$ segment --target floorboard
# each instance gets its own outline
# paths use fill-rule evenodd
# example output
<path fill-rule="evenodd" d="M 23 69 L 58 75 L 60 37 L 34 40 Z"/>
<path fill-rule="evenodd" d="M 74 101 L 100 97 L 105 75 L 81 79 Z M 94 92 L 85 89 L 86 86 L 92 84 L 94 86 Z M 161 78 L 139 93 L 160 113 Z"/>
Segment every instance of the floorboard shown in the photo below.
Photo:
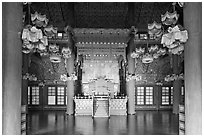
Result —
<path fill-rule="evenodd" d="M 109 118 L 94 118 L 93 120 L 91 116 L 74 116 L 66 115 L 64 111 L 29 111 L 28 118 L 28 129 L 27 134 L 32 135 L 178 135 L 178 115 L 173 114 L 171 111 L 137 111 L 136 115 L 118 116 L 112 116 Z"/>

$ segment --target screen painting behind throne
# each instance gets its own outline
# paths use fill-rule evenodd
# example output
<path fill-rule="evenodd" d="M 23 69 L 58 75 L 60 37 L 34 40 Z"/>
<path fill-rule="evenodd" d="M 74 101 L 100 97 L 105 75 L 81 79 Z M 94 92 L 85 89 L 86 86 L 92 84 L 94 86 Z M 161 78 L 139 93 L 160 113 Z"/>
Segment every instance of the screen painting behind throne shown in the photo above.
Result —
<path fill-rule="evenodd" d="M 96 94 L 106 94 L 109 92 L 113 95 L 119 93 L 119 71 L 118 62 L 116 61 L 88 61 L 84 62 L 82 73 L 83 92 L 86 95 L 92 95 L 92 91 L 93 92 Z"/>
<path fill-rule="evenodd" d="M 94 117 L 106 117 L 112 115 L 126 115 L 126 107 L 127 97 L 124 95 L 120 95 L 121 91 L 120 86 L 121 81 L 119 73 L 119 69 L 121 69 L 121 61 L 126 59 L 126 49 L 129 36 L 129 30 L 125 29 L 74 29 L 75 43 L 77 50 L 77 58 L 82 57 L 83 59 L 81 69 L 82 67 L 82 96 L 75 96 L 75 115 L 91 115 Z"/>

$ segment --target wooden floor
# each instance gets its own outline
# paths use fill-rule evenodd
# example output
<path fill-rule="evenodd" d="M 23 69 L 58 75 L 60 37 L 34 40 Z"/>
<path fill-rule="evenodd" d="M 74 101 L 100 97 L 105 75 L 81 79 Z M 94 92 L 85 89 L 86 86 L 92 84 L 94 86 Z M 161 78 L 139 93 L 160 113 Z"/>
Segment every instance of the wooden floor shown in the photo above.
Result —
<path fill-rule="evenodd" d="M 48 135 L 178 135 L 178 115 L 172 114 L 172 111 L 138 111 L 135 115 L 121 116 L 111 116 L 109 120 L 109 118 L 94 118 L 93 120 L 91 116 L 69 116 L 65 114 L 65 111 L 29 111 L 28 118 L 28 130 L 27 134 L 43 135 L 47 134 Z"/>

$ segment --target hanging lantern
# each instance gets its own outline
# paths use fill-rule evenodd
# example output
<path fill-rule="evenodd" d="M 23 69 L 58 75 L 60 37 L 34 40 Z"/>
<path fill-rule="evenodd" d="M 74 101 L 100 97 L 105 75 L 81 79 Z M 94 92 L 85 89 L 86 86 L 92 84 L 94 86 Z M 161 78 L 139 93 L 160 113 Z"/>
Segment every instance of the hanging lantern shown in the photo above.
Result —
<path fill-rule="evenodd" d="M 57 34 L 57 27 L 53 27 L 51 24 L 49 27 L 48 25 L 45 29 L 44 27 L 44 31 L 45 35 L 49 38 L 52 38 L 56 36 Z"/>
<path fill-rule="evenodd" d="M 63 56 L 63 57 L 67 59 L 71 57 L 71 49 L 68 47 L 63 47 L 61 52 Z"/>
<path fill-rule="evenodd" d="M 151 36 L 152 35 L 160 34 L 162 31 L 161 27 L 162 27 L 161 23 L 157 23 L 155 20 L 152 24 L 148 24 L 148 32 Z"/>
<path fill-rule="evenodd" d="M 163 24 L 168 25 L 172 25 L 177 23 L 179 17 L 179 13 L 178 15 L 176 11 L 175 11 L 172 13 L 171 13 L 167 11 L 164 15 L 161 15 L 161 20 Z"/>
<path fill-rule="evenodd" d="M 165 55 L 166 53 L 166 49 L 164 49 L 160 48 L 157 52 L 157 54 L 161 55 Z"/>
<path fill-rule="evenodd" d="M 59 46 L 55 44 L 50 44 L 49 47 L 49 51 L 53 53 L 55 53 L 59 52 Z"/>
<path fill-rule="evenodd" d="M 58 54 L 51 54 L 50 57 L 50 61 L 53 63 L 60 63 L 61 61 L 61 56 Z"/>
<path fill-rule="evenodd" d="M 177 54 L 180 55 L 184 50 L 184 44 L 179 44 L 179 46 L 177 46 L 174 48 L 169 48 L 169 52 L 173 54 Z"/>
<path fill-rule="evenodd" d="M 35 26 L 31 26 L 30 25 L 26 26 L 23 30 L 22 37 L 23 42 L 22 49 L 23 47 L 22 52 L 26 54 L 27 54 L 31 52 L 35 52 L 37 48 L 37 51 L 41 51 L 45 49 L 48 44 L 48 41 L 46 36 L 43 36 L 42 32 L 39 28 L 38 30 Z"/>
<path fill-rule="evenodd" d="M 163 44 L 163 46 L 169 48 L 169 52 L 173 54 L 181 54 L 184 49 L 184 44 L 182 43 L 185 43 L 187 41 L 188 37 L 188 32 L 185 30 L 181 31 L 180 28 L 182 28 L 178 25 L 176 25 L 176 26 L 172 28 L 170 26 L 168 30 L 169 33 L 163 35 L 162 37 L 161 44 Z"/>
<path fill-rule="evenodd" d="M 155 46 L 152 46 L 148 49 L 150 53 L 152 52 L 156 52 L 158 49 L 158 45 L 153 45 Z"/>
<path fill-rule="evenodd" d="M 134 51 L 133 51 L 130 56 L 133 58 L 138 58 L 140 56 Z"/>
<path fill-rule="evenodd" d="M 35 26 L 31 26 L 30 25 L 26 26 L 23 30 L 22 37 L 23 42 L 25 40 L 30 42 L 34 42 L 32 43 L 37 42 L 44 37 L 43 36 L 43 35 L 41 30 L 36 28 Z"/>
<path fill-rule="evenodd" d="M 151 54 L 147 53 L 144 55 L 143 55 L 142 59 L 142 63 L 149 64 L 147 63 L 152 63 L 154 58 L 153 58 Z"/>
<path fill-rule="evenodd" d="M 35 14 L 31 14 L 31 19 L 32 23 L 38 27 L 46 27 L 48 23 L 49 20 L 46 18 L 46 15 L 42 15 L 37 12 L 33 13 Z"/>

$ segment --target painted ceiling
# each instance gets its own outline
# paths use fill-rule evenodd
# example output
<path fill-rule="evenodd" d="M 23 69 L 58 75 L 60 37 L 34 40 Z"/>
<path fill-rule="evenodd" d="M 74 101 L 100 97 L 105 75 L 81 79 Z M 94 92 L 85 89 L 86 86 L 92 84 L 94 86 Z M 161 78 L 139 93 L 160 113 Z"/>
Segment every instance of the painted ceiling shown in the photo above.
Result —
<path fill-rule="evenodd" d="M 141 31 L 147 31 L 147 23 L 153 23 L 153 21 L 160 22 L 161 18 L 161 14 L 165 14 L 166 11 L 172 12 L 172 3 L 166 2 L 134 2 L 136 3 L 130 2 L 40 2 L 42 3 L 36 2 L 31 3 L 31 13 L 34 13 L 36 11 L 46 15 L 49 20 L 49 24 L 53 25 L 60 30 L 64 30 L 63 29 L 67 24 L 74 28 L 129 28 L 133 25 Z M 179 14 L 182 19 L 182 10 L 176 7 Z"/>

